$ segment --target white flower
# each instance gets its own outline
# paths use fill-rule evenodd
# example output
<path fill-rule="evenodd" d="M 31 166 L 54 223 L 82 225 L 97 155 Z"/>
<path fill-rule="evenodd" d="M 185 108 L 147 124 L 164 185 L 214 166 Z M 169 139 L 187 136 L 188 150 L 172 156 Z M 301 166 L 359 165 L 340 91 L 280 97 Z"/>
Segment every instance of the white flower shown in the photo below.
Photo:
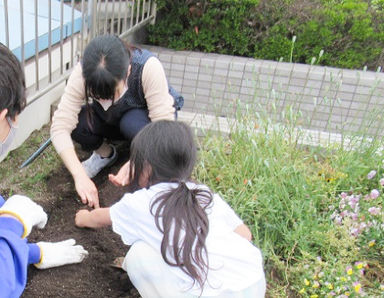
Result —
<path fill-rule="evenodd" d="M 367 175 L 367 179 L 370 180 L 374 178 L 377 172 L 374 170 L 370 171 Z"/>
<path fill-rule="evenodd" d="M 335 223 L 339 225 L 341 225 L 342 221 L 342 220 L 341 216 L 337 215 L 334 220 Z"/>

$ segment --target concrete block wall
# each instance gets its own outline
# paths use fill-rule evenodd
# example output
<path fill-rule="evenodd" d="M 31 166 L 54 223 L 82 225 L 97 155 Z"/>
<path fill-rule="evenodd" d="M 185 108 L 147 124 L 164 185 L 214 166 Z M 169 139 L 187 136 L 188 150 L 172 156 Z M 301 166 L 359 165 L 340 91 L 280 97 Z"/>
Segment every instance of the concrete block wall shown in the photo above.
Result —
<path fill-rule="evenodd" d="M 164 48 L 151 46 L 142 46 L 154 52 L 163 64 L 170 83 L 176 90 L 180 91 L 185 98 L 185 105 L 183 111 L 222 116 L 233 117 L 236 111 L 248 105 L 253 112 L 270 111 L 270 117 L 278 121 L 283 119 L 283 112 L 289 107 L 302 114 L 299 124 L 305 128 L 321 131 L 340 133 L 355 133 L 360 132 L 372 136 L 383 135 L 384 123 L 384 73 L 343 69 L 309 65 L 259 60 L 250 58 L 185 51 L 176 51 Z"/>

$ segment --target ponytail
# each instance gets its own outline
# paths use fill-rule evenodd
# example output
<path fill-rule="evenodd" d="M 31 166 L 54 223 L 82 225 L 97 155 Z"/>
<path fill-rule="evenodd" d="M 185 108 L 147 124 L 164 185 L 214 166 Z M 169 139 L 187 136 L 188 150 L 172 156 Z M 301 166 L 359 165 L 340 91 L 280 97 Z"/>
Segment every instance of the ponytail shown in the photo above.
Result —
<path fill-rule="evenodd" d="M 192 288 L 197 282 L 202 291 L 207 278 L 208 268 L 208 255 L 206 245 L 206 240 L 209 228 L 209 224 L 206 209 L 211 205 L 213 194 L 205 187 L 196 187 L 190 188 L 186 181 L 190 179 L 196 161 L 197 151 L 192 130 L 186 123 L 174 121 L 160 120 L 146 125 L 135 137 L 131 143 L 130 158 L 130 172 L 131 190 L 134 191 L 143 187 L 148 187 L 160 183 L 177 183 L 176 187 L 165 191 L 155 196 L 150 207 L 150 211 L 154 218 L 156 226 L 163 235 L 161 246 L 161 253 L 164 260 L 170 266 L 178 267 L 185 273 L 193 279 Z M 149 173 L 148 181 L 143 182 L 141 178 L 143 173 Z"/>
<path fill-rule="evenodd" d="M 194 280 L 192 288 L 196 281 L 202 290 L 206 281 L 208 270 L 208 257 L 205 242 L 208 234 L 209 226 L 208 218 L 205 210 L 212 203 L 212 195 L 209 190 L 199 189 L 189 189 L 185 181 L 183 180 L 178 182 L 178 187 L 169 191 L 163 193 L 155 199 L 151 205 L 151 212 L 155 219 L 156 226 L 163 234 L 163 238 L 161 244 L 161 253 L 164 260 L 168 265 L 178 267 Z"/>

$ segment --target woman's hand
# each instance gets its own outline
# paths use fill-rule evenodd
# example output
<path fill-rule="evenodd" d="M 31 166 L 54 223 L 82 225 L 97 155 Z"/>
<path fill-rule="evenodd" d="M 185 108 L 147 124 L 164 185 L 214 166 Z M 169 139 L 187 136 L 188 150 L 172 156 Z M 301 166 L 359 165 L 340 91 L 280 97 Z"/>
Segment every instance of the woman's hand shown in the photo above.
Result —
<path fill-rule="evenodd" d="M 99 202 L 98 191 L 95 185 L 91 179 L 87 176 L 85 175 L 75 176 L 74 178 L 76 190 L 81 199 L 82 203 L 84 204 L 88 204 L 89 207 L 99 208 Z"/>
<path fill-rule="evenodd" d="M 65 165 L 72 175 L 74 180 L 75 186 L 77 192 L 80 197 L 83 204 L 88 204 L 89 207 L 99 208 L 99 204 L 98 191 L 93 181 L 89 178 L 76 154 L 74 148 L 68 148 L 60 153 L 60 157 L 61 157 Z"/>
<path fill-rule="evenodd" d="M 116 186 L 125 186 L 129 184 L 130 161 L 128 161 L 121 167 L 117 174 L 118 175 L 110 174 L 108 176 L 111 183 L 112 183 Z"/>

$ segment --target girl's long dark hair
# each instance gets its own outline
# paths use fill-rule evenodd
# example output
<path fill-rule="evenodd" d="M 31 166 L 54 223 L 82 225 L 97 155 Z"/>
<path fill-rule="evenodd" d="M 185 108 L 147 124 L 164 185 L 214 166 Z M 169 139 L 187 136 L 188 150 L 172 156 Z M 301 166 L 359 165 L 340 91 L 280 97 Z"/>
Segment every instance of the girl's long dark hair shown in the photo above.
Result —
<path fill-rule="evenodd" d="M 95 38 L 88 44 L 84 51 L 82 62 L 82 72 L 85 82 L 85 91 L 87 114 L 88 123 L 91 128 L 92 113 L 89 104 L 89 99 L 109 99 L 114 101 L 115 90 L 118 82 L 127 78 L 127 73 L 131 58 L 133 52 L 136 48 L 123 41 L 119 37 L 112 35 L 103 35 Z"/>
<path fill-rule="evenodd" d="M 151 212 L 154 216 L 157 228 L 164 234 L 161 245 L 161 253 L 165 262 L 171 266 L 177 266 L 192 278 L 202 289 L 206 280 L 208 269 L 208 257 L 205 243 L 209 228 L 208 218 L 205 210 L 212 203 L 212 193 L 207 189 L 188 189 L 187 182 L 191 180 L 191 176 L 196 160 L 197 153 L 192 131 L 189 126 L 181 122 L 163 120 L 151 123 L 144 127 L 133 140 L 131 146 L 130 171 L 130 181 L 134 189 L 139 189 L 144 186 L 140 184 L 142 173 L 149 172 L 149 179 L 147 187 L 162 182 L 176 182 L 178 187 L 162 193 L 154 199 L 151 205 Z"/>

